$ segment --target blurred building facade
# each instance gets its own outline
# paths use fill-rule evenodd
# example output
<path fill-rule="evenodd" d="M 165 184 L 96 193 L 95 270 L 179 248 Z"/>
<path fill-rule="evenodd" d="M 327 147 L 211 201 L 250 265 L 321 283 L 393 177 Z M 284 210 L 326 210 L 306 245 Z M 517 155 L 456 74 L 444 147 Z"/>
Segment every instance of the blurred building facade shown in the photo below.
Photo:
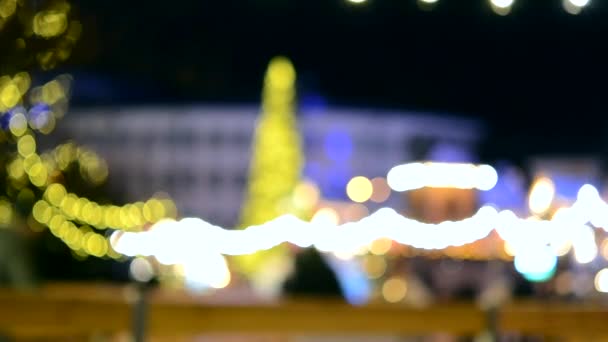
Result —
<path fill-rule="evenodd" d="M 252 139 L 259 107 L 253 106 L 180 106 L 176 107 L 141 107 L 74 109 L 58 125 L 56 133 L 50 139 L 72 139 L 80 144 L 91 147 L 107 160 L 110 171 L 110 183 L 125 192 L 129 200 L 139 200 L 158 192 L 168 193 L 176 202 L 182 216 L 197 216 L 219 225 L 230 227 L 236 224 L 248 174 Z M 340 108 L 319 109 L 300 112 L 299 122 L 305 154 L 306 164 L 303 176 L 318 184 L 324 197 L 335 200 L 346 199 L 345 186 L 353 176 L 382 177 L 396 164 L 416 160 L 474 162 L 478 143 L 482 136 L 482 128 L 477 122 L 424 114 L 401 112 L 381 112 L 374 110 L 355 110 Z M 403 197 L 393 193 L 385 205 L 396 207 L 402 206 Z"/>

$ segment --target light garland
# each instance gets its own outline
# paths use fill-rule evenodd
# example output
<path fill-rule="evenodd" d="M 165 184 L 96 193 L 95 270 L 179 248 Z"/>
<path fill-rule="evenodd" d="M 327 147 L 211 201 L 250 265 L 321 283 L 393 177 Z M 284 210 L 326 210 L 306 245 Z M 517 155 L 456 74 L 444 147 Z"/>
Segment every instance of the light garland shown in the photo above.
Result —
<path fill-rule="evenodd" d="M 543 246 L 549 246 L 555 254 L 559 254 L 563 246 L 572 243 L 576 252 L 588 254 L 589 246 L 596 241 L 583 229 L 588 223 L 603 227 L 608 223 L 608 204 L 601 199 L 596 189 L 589 184 L 580 189 L 578 197 L 572 207 L 562 210 L 550 220 L 519 219 L 512 211 L 498 211 L 491 207 L 482 207 L 473 217 L 460 221 L 448 221 L 437 224 L 428 224 L 407 218 L 388 208 L 384 208 L 357 222 L 336 225 L 306 222 L 289 215 L 279 217 L 262 225 L 252 226 L 242 230 L 231 230 L 212 225 L 198 218 L 188 218 L 177 221 L 160 221 L 147 232 L 131 233 L 116 232 L 111 241 L 115 251 L 130 256 L 141 255 L 158 257 L 166 261 L 180 263 L 201 249 L 223 255 L 243 255 L 269 249 L 283 243 L 291 243 L 301 247 L 314 246 L 321 251 L 339 254 L 363 254 L 367 252 L 366 247 L 378 239 L 388 238 L 398 243 L 424 249 L 442 249 L 452 246 L 461 246 L 485 238 L 492 230 L 496 230 L 503 240 L 512 246 L 516 254 Z"/>
<path fill-rule="evenodd" d="M 130 203 L 122 206 L 102 205 L 83 197 L 68 192 L 56 179 L 74 163 L 78 162 L 81 176 L 95 186 L 104 182 L 109 174 L 106 162 L 94 152 L 70 142 L 57 146 L 53 151 L 39 154 L 37 150 L 36 132 L 47 134 L 55 128 L 55 120 L 63 116 L 69 88 L 69 77 L 62 76 L 40 87 L 32 89 L 30 96 L 33 102 L 38 103 L 28 110 L 21 106 L 22 98 L 30 85 L 29 76 L 25 73 L 21 73 L 11 78 L 0 79 L 0 102 L 14 107 L 1 116 L 3 127 L 16 144 L 16 155 L 7 161 L 7 182 L 17 189 L 24 189 L 30 184 L 44 191 L 43 198 L 35 203 L 32 208 L 31 216 L 37 223 L 49 228 L 50 232 L 77 253 L 99 257 L 107 256 L 120 258 L 120 254 L 113 251 L 105 236 L 94 231 L 107 229 L 137 231 L 164 218 L 177 216 L 175 205 L 170 199 L 152 198 L 145 202 Z M 14 218 L 12 208 L 3 205 L 0 220 L 5 225 L 9 225 Z"/>

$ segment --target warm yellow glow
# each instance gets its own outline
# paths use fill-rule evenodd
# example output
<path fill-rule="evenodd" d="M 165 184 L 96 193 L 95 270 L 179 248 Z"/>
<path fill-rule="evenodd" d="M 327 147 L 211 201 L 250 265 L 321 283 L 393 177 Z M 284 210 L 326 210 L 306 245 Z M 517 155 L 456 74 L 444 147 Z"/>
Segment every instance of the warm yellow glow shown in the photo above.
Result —
<path fill-rule="evenodd" d="M 7 82 L 0 86 L 0 108 L 9 109 L 17 105 L 21 98 L 21 93 L 18 86 L 11 80 Z"/>
<path fill-rule="evenodd" d="M 68 24 L 67 21 L 67 16 L 65 12 L 53 10 L 49 10 L 47 11 L 42 11 L 36 14 L 33 19 L 33 29 L 34 33 L 42 37 L 47 38 L 51 38 L 59 35 L 63 33 L 66 29 Z"/>
<path fill-rule="evenodd" d="M 346 192 L 348 196 L 352 201 L 360 203 L 366 202 L 372 196 L 373 188 L 371 181 L 367 178 L 362 176 L 358 176 L 351 179 L 348 183 L 346 188 Z"/>
<path fill-rule="evenodd" d="M 316 212 L 311 220 L 312 223 L 330 225 L 334 226 L 339 224 L 340 220 L 338 213 L 334 209 L 330 208 L 321 208 Z"/>
<path fill-rule="evenodd" d="M 506 242 L 504 242 L 504 245 L 503 245 L 505 253 L 509 256 L 514 257 L 516 254 L 516 252 L 514 248 L 510 243 Z"/>
<path fill-rule="evenodd" d="M 19 139 L 17 145 L 17 149 L 20 155 L 25 158 L 35 153 L 36 151 L 36 143 L 32 135 L 25 135 L 20 138 Z"/>
<path fill-rule="evenodd" d="M 21 95 L 22 96 L 26 94 L 31 84 L 31 78 L 27 72 L 18 72 L 13 78 L 13 82 L 17 87 L 18 88 Z"/>
<path fill-rule="evenodd" d="M 379 278 L 383 276 L 385 272 L 387 267 L 387 263 L 383 257 L 375 256 L 369 256 L 364 259 L 364 265 L 363 263 L 364 268 L 370 279 L 375 279 Z"/>
<path fill-rule="evenodd" d="M 27 131 L 28 125 L 27 120 L 24 114 L 20 113 L 16 113 L 9 121 L 9 128 L 11 132 L 14 136 L 19 137 L 23 135 Z"/>
<path fill-rule="evenodd" d="M 0 20 L 2 19 L 6 19 L 10 17 L 15 13 L 17 5 L 17 0 L 0 0 Z"/>
<path fill-rule="evenodd" d="M 66 190 L 63 186 L 63 185 L 56 183 L 55 183 L 46 188 L 45 197 L 53 206 L 59 207 L 67 194 Z"/>
<path fill-rule="evenodd" d="M 19 158 L 17 158 L 12 161 L 8 166 L 8 172 L 10 177 L 14 179 L 21 179 L 25 174 L 24 166 L 23 164 L 23 160 Z"/>
<path fill-rule="evenodd" d="M 301 209 L 308 210 L 314 207 L 318 203 L 320 196 L 320 192 L 318 188 L 315 184 L 311 182 L 304 181 L 298 184 L 294 190 L 293 201 L 296 207 Z"/>
<path fill-rule="evenodd" d="M 372 242 L 372 243 L 369 247 L 370 252 L 375 255 L 383 255 L 385 254 L 391 249 L 393 241 L 391 239 L 383 238 L 382 239 L 378 239 Z"/>
<path fill-rule="evenodd" d="M 530 191 L 528 202 L 529 207 L 531 212 L 535 214 L 539 215 L 543 214 L 550 209 L 552 203 L 555 195 L 555 187 L 550 178 L 543 177 L 536 180 L 533 185 Z"/>
<path fill-rule="evenodd" d="M 11 224 L 13 219 L 13 210 L 11 205 L 8 201 L 1 199 L 0 200 L 0 228 L 2 228 L 2 226 L 7 226 Z"/>
<path fill-rule="evenodd" d="M 385 300 L 390 303 L 396 303 L 402 301 L 405 297 L 407 293 L 407 283 L 404 278 L 397 277 L 393 277 L 385 282 L 382 287 L 382 294 Z"/>
<path fill-rule="evenodd" d="M 108 248 L 107 240 L 101 235 L 90 232 L 83 237 L 84 241 L 83 246 L 86 252 L 91 255 L 95 256 L 100 257 L 104 256 L 107 252 Z"/>
<path fill-rule="evenodd" d="M 595 277 L 594 282 L 595 287 L 598 292 L 608 293 L 608 268 L 604 268 L 597 273 Z"/>
<path fill-rule="evenodd" d="M 32 209 L 32 215 L 36 221 L 37 221 L 42 224 L 46 224 L 51 218 L 53 214 L 53 211 L 51 207 L 46 201 L 42 200 L 38 201 L 38 203 L 37 201 Z"/>

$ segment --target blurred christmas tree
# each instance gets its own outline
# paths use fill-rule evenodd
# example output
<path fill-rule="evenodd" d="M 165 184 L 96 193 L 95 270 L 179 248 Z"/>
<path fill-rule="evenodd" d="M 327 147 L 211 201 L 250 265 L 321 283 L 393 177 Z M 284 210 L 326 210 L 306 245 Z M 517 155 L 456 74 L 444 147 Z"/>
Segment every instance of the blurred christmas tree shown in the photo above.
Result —
<path fill-rule="evenodd" d="M 65 269 L 64 277 L 71 277 L 79 273 L 64 262 L 73 261 L 69 254 L 81 260 L 89 255 L 106 259 L 119 257 L 107 242 L 112 230 L 139 230 L 163 217 L 175 215 L 175 208 L 169 199 L 157 199 L 120 206 L 109 205 L 112 196 L 104 188 L 109 171 L 104 160 L 91 150 L 69 142 L 42 152 L 38 136 L 51 134 L 58 120 L 67 113 L 72 80 L 66 74 L 39 86 L 32 86 L 35 82 L 30 75 L 31 71 L 51 69 L 69 57 L 82 29 L 80 23 L 72 18 L 73 11 L 68 1 L 32 1 L 0 0 L 0 43 L 4 50 L 0 57 L 0 227 L 4 228 L 0 238 L 8 245 L 21 245 L 13 249 L 13 255 L 0 255 L 0 280 L 4 269 L 9 271 L 5 277 L 10 282 L 24 277 L 13 270 L 33 273 L 24 269 L 23 256 L 24 241 L 37 242 L 36 251 L 50 252 L 39 258 L 45 262 L 41 267 L 50 277 Z M 62 267 L 51 267 L 54 259 L 50 255 L 63 253 Z M 99 274 L 100 269 L 87 264 L 80 269 Z M 11 262 L 22 262 L 17 268 Z M 25 235 L 36 239 L 21 239 Z"/>
<path fill-rule="evenodd" d="M 240 224 L 242 228 L 263 224 L 285 214 L 292 214 L 304 219 L 309 219 L 308 208 L 299 207 L 294 199 L 294 193 L 301 180 L 301 171 L 303 163 L 300 134 L 297 127 L 295 112 L 296 92 L 295 88 L 296 72 L 290 61 L 283 57 L 277 57 L 270 62 L 265 79 L 263 95 L 262 113 L 259 118 L 254 138 L 247 195 L 243 206 Z M 240 270 L 250 275 L 256 273 L 269 264 L 286 258 L 287 247 L 283 245 L 270 250 L 238 258 Z"/>

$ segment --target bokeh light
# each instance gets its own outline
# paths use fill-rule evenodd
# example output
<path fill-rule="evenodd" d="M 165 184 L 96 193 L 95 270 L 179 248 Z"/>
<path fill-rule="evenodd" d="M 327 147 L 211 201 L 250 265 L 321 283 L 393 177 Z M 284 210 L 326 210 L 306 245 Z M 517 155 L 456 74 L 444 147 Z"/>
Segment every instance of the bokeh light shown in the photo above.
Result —
<path fill-rule="evenodd" d="M 400 277 L 394 277 L 389 279 L 383 284 L 382 289 L 382 293 L 383 297 L 387 302 L 392 303 L 397 303 L 403 300 L 406 296 L 408 288 L 406 280 Z"/>
<path fill-rule="evenodd" d="M 310 222 L 316 224 L 329 225 L 334 226 L 339 224 L 340 220 L 338 213 L 334 209 L 330 208 L 321 208 L 314 214 Z"/>
<path fill-rule="evenodd" d="M 387 268 L 387 264 L 386 260 L 382 257 L 376 256 L 367 256 L 363 262 L 363 266 L 365 271 L 370 279 L 377 279 L 381 277 L 385 274 Z"/>
<path fill-rule="evenodd" d="M 604 293 L 608 293 L 608 268 L 604 268 L 597 273 L 594 280 L 594 284 L 597 291 L 600 292 Z"/>
<path fill-rule="evenodd" d="M 534 182 L 529 194 L 528 205 L 531 212 L 538 215 L 544 214 L 550 208 L 554 198 L 555 194 L 555 186 L 551 179 L 545 177 L 541 177 Z"/>
<path fill-rule="evenodd" d="M 129 273 L 133 279 L 139 282 L 148 282 L 153 278 L 155 274 L 154 269 L 150 262 L 145 258 L 141 257 L 137 257 L 132 260 L 129 267 Z"/>
<path fill-rule="evenodd" d="M 511 11 L 514 1 L 515 0 L 490 0 L 490 4 L 493 11 L 497 14 L 503 16 L 508 15 Z"/>
<path fill-rule="evenodd" d="M 530 281 L 537 282 L 541 282 L 549 280 L 555 274 L 557 263 L 557 257 L 549 247 L 545 246 L 538 246 L 537 248 L 524 250 L 517 253 L 514 260 L 514 264 L 517 271 Z"/>
<path fill-rule="evenodd" d="M 401 192 L 419 189 L 427 187 L 432 188 L 447 188 L 470 189 L 476 189 L 484 191 L 491 190 L 497 183 L 498 179 L 498 175 L 495 169 L 489 165 L 480 165 L 453 163 L 439 163 L 429 162 L 427 163 L 413 163 L 405 164 L 393 167 L 387 174 L 387 180 L 388 184 L 393 190 Z"/>
<path fill-rule="evenodd" d="M 382 203 L 388 200 L 391 194 L 391 190 L 385 178 L 381 177 L 376 177 L 371 180 L 371 185 L 372 183 L 373 190 L 372 194 L 370 198 L 371 201 L 377 203 Z"/>
<path fill-rule="evenodd" d="M 373 187 L 372 182 L 367 178 L 362 176 L 358 176 L 351 179 L 348 183 L 346 188 L 346 192 L 349 198 L 353 201 L 358 203 L 362 203 L 368 201 L 372 195 L 373 191 Z"/>
<path fill-rule="evenodd" d="M 383 255 L 387 253 L 388 253 L 392 246 L 393 242 L 391 239 L 386 238 L 382 238 L 374 241 L 373 241 L 369 247 L 369 250 L 372 254 L 377 255 Z"/>

